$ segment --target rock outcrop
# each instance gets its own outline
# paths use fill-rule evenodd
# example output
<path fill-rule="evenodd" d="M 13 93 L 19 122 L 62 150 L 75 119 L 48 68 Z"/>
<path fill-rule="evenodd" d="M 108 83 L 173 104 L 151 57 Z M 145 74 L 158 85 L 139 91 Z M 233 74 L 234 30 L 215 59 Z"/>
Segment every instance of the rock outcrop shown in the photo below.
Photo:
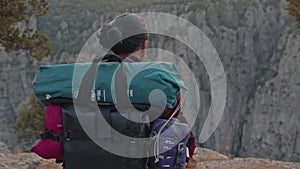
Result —
<path fill-rule="evenodd" d="M 194 160 L 193 160 L 187 165 L 186 169 L 296 169 L 300 168 L 300 163 L 293 163 L 276 161 L 263 159 L 255 158 L 238 158 L 228 157 L 224 155 L 218 153 L 209 149 L 197 148 L 196 154 L 194 156 Z"/>
<path fill-rule="evenodd" d="M 15 151 L 16 152 L 11 152 L 6 145 L 2 142 L 0 142 L 0 168 L 3 169 L 62 169 L 61 165 L 57 164 L 55 164 L 55 161 L 51 160 L 45 160 L 36 155 L 32 153 L 19 152 Z"/>

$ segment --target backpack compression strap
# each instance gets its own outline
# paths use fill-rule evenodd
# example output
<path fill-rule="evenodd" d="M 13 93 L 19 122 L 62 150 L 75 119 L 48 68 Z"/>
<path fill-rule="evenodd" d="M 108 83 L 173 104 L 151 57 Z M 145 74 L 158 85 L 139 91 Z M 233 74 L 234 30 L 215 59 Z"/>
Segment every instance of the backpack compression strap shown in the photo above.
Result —
<path fill-rule="evenodd" d="M 63 142 L 64 140 L 64 136 L 62 135 L 60 135 L 54 132 L 50 131 L 47 129 L 46 128 L 46 132 L 41 134 L 40 135 L 41 140 L 45 140 L 49 139 L 59 142 Z"/>
<path fill-rule="evenodd" d="M 116 55 L 108 54 L 103 57 L 99 56 L 94 59 L 93 60 L 91 65 L 87 71 L 82 79 L 77 100 L 77 102 L 80 106 L 85 107 L 89 107 L 95 110 L 99 109 L 104 119 L 99 117 L 98 120 L 98 125 L 99 123 L 97 135 L 98 138 L 109 137 L 111 136 L 111 132 L 110 125 L 105 125 L 106 123 L 110 124 L 110 112 L 112 108 L 112 104 L 106 105 L 99 105 L 99 108 L 95 103 L 90 102 L 91 93 L 93 86 L 98 66 L 98 63 L 102 60 L 113 59 L 118 60 L 121 62 L 125 59 Z M 122 83 L 124 83 L 124 73 L 120 75 L 123 76 Z M 123 72 L 123 69 L 121 69 L 121 72 Z M 126 95 L 127 93 L 125 89 Z"/>
<path fill-rule="evenodd" d="M 181 157 L 184 150 L 185 152 L 184 146 L 184 142 L 182 141 L 178 144 L 177 148 L 178 148 L 177 152 L 178 150 L 177 154 L 176 161 L 174 168 L 175 169 L 183 169 L 183 165 L 182 167 L 180 163 L 181 161 Z"/>
<path fill-rule="evenodd" d="M 176 162 L 174 168 L 175 169 L 183 169 L 184 166 L 180 166 L 183 164 L 181 164 L 182 156 L 184 152 L 185 150 L 186 152 L 185 138 L 186 136 L 184 134 L 184 130 L 180 127 L 179 126 L 174 124 L 177 129 L 179 135 L 180 136 L 178 137 L 183 139 L 178 143 L 177 150 Z M 186 161 L 186 156 L 185 158 L 185 163 Z"/>
<path fill-rule="evenodd" d="M 97 58 L 93 60 L 91 65 L 87 71 L 82 79 L 82 81 L 79 90 L 77 101 L 78 104 L 84 106 L 90 105 L 90 101 L 91 93 L 93 86 L 96 73 L 98 66 L 98 64 L 100 60 L 101 59 Z"/>
<path fill-rule="evenodd" d="M 119 60 L 122 62 L 124 58 L 120 57 L 116 55 L 109 54 L 104 56 L 99 56 L 94 59 L 93 60 L 91 65 L 87 71 L 82 79 L 81 85 L 80 86 L 78 95 L 77 100 L 77 102 L 81 105 L 85 106 L 90 104 L 91 91 L 92 91 L 95 78 L 98 66 L 98 63 L 102 60 L 106 59 L 110 59 L 110 58 Z M 123 82 L 124 84 L 124 81 Z"/>

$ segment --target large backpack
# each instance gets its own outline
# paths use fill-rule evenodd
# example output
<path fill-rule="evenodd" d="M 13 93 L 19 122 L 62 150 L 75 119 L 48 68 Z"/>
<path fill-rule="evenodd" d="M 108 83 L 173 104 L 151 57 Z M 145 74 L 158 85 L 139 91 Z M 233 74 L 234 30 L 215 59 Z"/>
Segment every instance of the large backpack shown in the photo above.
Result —
<path fill-rule="evenodd" d="M 134 106 L 126 107 L 128 103 L 121 105 L 122 100 L 131 94 L 127 90 L 126 82 L 121 89 L 115 88 L 115 96 L 112 95 L 106 100 L 100 97 L 92 97 L 91 93 L 94 84 L 103 84 L 103 82 L 94 82 L 95 76 L 98 80 L 97 68 L 99 70 L 98 61 L 94 60 L 82 77 L 81 83 L 75 100 L 71 100 L 74 96 L 74 92 L 66 90 L 60 91 L 49 87 L 50 83 L 58 83 L 54 82 L 47 82 L 46 76 L 48 72 L 43 72 L 39 71 L 34 89 L 36 94 L 45 105 L 53 103 L 61 106 L 63 119 L 64 133 L 56 138 L 63 143 L 64 155 L 64 161 L 63 163 L 64 169 L 83 169 L 87 168 L 92 169 L 104 168 L 119 169 L 132 169 L 130 168 L 143 169 L 148 168 L 149 158 L 144 154 L 151 154 L 150 149 L 153 149 L 153 143 L 150 138 L 149 142 L 139 138 L 149 138 L 150 131 L 149 110 L 160 110 L 162 109 L 151 109 L 149 103 L 148 97 L 149 93 L 145 93 L 137 92 L 136 96 L 129 99 Z M 180 87 L 184 87 L 183 83 L 175 77 L 168 77 L 168 73 L 153 73 L 148 82 L 156 85 L 159 80 L 163 80 L 163 91 L 171 91 L 172 95 L 166 93 L 167 107 L 172 108 L 176 103 L 176 98 L 180 92 Z M 115 78 L 115 84 L 123 83 L 127 81 L 126 72 L 126 65 L 122 63 L 116 66 L 118 67 L 115 76 L 120 75 L 121 78 Z M 60 87 L 64 88 L 63 80 L 59 80 Z M 143 92 L 152 91 L 151 87 L 146 88 Z M 141 76 L 146 76 L 152 72 L 144 72 Z M 119 108 L 112 102 L 120 103 Z M 48 84 L 47 89 L 41 84 Z M 119 112 L 120 106 L 125 111 Z M 102 145 L 109 145 L 109 148 L 101 146 Z M 97 86 L 94 90 L 97 95 Z M 101 90 L 112 91 L 106 88 Z M 124 135 L 129 137 L 120 137 L 120 135 Z M 141 103 L 138 98 L 143 98 Z M 148 99 L 143 99 L 145 95 Z M 115 153 L 120 151 L 121 154 Z M 127 72 L 129 64 L 127 64 Z M 103 96 L 103 92 L 99 95 Z M 176 74 L 177 69 L 174 69 Z M 158 81 L 155 76 L 158 76 Z M 114 65 L 115 63 L 107 65 Z M 67 67 L 70 65 L 63 65 Z M 111 86 L 111 84 L 105 86 Z"/>

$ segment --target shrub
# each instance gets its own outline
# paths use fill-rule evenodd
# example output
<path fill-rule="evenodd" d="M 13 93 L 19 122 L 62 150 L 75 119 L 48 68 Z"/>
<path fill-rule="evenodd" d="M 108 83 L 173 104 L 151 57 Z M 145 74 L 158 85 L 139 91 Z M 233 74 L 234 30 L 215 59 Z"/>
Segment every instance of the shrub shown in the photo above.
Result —
<path fill-rule="evenodd" d="M 15 124 L 12 126 L 16 129 L 17 135 L 20 139 L 21 138 L 32 140 L 36 140 L 39 136 L 40 133 L 43 128 L 43 125 L 45 113 L 45 107 L 41 104 L 36 96 L 32 92 L 28 98 L 22 103 L 18 111 L 18 115 Z"/>

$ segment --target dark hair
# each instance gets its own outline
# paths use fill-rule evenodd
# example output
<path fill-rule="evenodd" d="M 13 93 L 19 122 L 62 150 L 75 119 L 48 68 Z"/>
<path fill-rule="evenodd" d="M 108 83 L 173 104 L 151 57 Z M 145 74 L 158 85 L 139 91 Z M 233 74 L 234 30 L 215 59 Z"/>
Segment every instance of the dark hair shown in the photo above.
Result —
<path fill-rule="evenodd" d="M 107 23 L 103 25 L 100 31 L 97 35 L 98 36 L 100 45 L 102 45 L 105 49 L 113 51 L 115 54 L 119 54 L 123 53 L 125 54 L 132 53 L 138 50 L 148 38 L 148 34 L 145 22 L 145 20 L 141 17 L 135 14 L 131 13 L 125 13 L 118 16 L 111 22 Z"/>

